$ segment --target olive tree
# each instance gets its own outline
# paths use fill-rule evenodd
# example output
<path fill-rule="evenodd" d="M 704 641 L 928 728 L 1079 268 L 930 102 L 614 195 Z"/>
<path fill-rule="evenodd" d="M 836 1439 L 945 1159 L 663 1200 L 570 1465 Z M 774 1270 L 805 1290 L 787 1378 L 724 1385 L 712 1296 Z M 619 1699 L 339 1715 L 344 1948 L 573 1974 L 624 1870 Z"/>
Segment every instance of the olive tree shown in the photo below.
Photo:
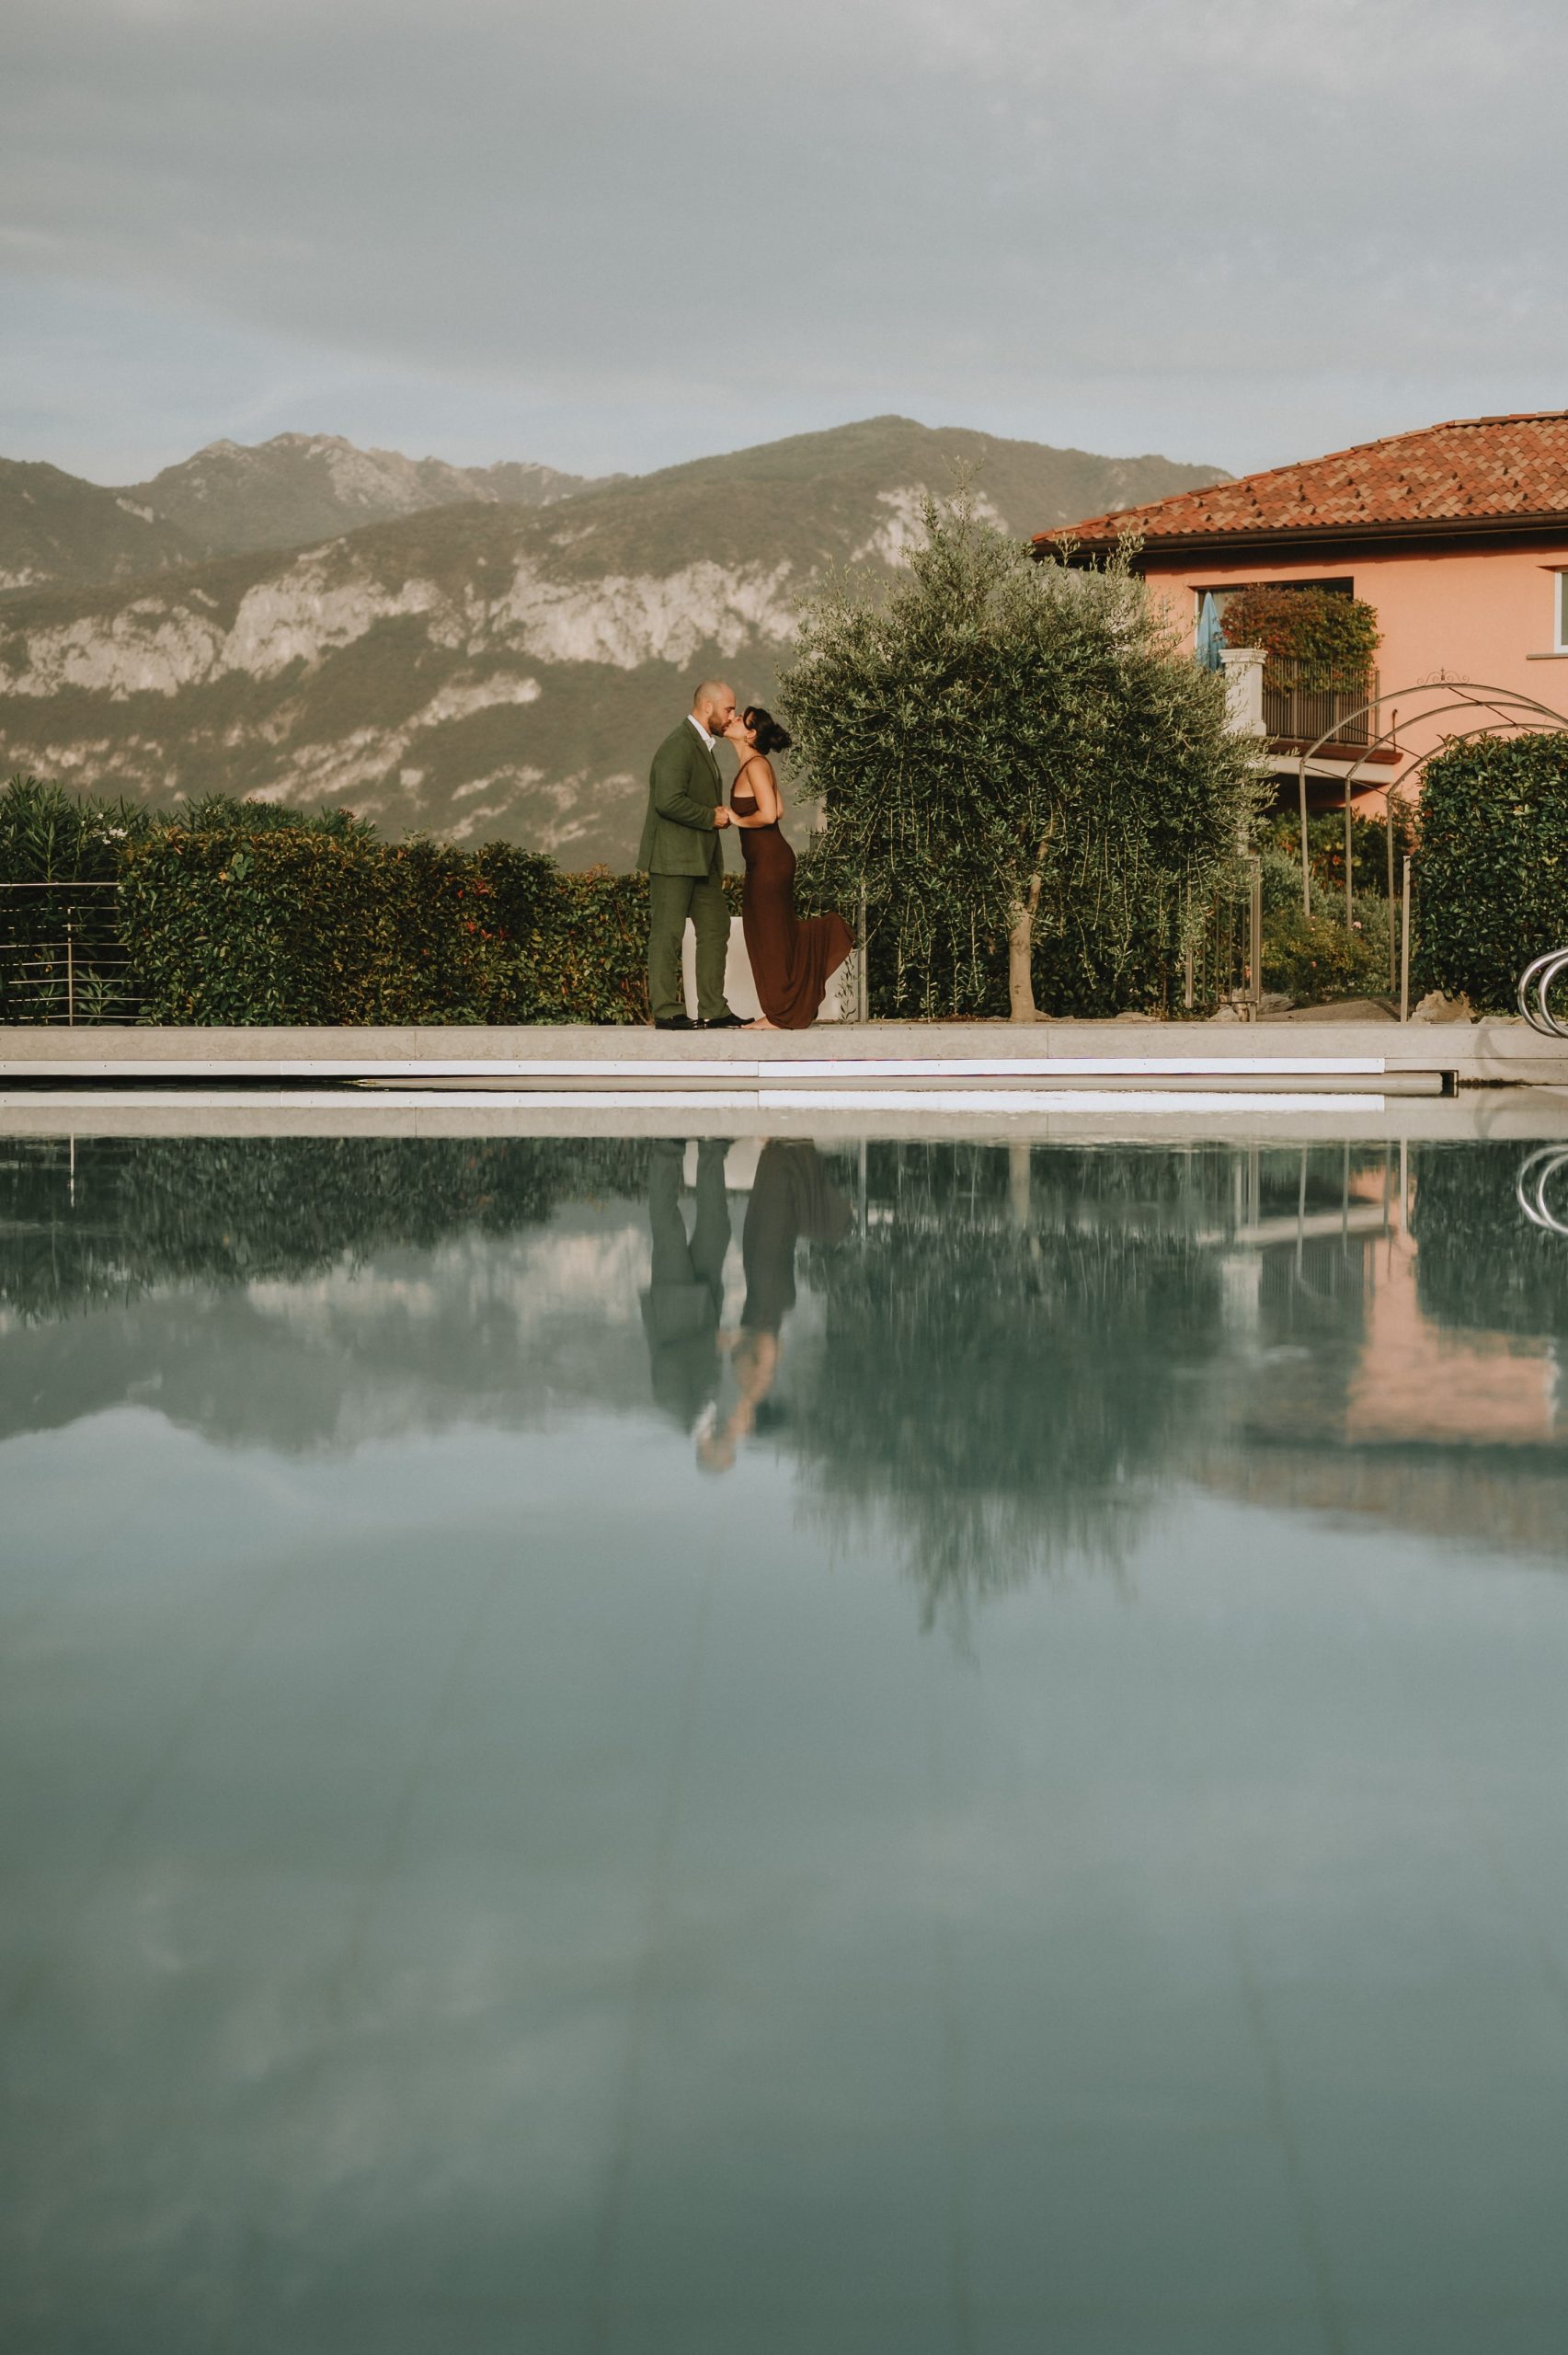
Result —
<path fill-rule="evenodd" d="M 944 994 L 952 1012 L 981 1012 L 1005 950 L 1008 1007 L 1014 1020 L 1035 1019 L 1036 971 L 1062 1011 L 1097 1011 L 1166 995 L 1185 939 L 1235 855 L 1259 798 L 1251 743 L 1228 729 L 1223 684 L 1181 653 L 1124 552 L 1102 569 L 1041 560 L 987 523 L 965 496 L 924 507 L 925 537 L 889 592 L 852 578 L 835 580 L 803 607 L 798 649 L 780 684 L 804 788 L 821 797 L 826 819 L 805 874 L 810 895 L 849 910 L 864 903 L 876 964 L 907 1001 L 906 976 L 923 974 L 926 1007 Z"/>

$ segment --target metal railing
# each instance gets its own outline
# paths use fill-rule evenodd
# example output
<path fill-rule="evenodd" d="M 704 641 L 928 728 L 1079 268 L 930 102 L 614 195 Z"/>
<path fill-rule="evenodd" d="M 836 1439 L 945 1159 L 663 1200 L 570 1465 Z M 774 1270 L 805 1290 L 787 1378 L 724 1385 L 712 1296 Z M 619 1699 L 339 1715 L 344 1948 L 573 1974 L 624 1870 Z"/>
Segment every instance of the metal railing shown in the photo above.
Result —
<path fill-rule="evenodd" d="M 1322 668 L 1298 657 L 1270 657 L 1264 670 L 1263 712 L 1265 733 L 1272 741 L 1330 747 L 1339 744 L 1363 746 L 1368 743 L 1369 718 L 1368 706 L 1378 702 L 1378 675 L 1375 670 L 1332 685 L 1322 684 Z"/>
<path fill-rule="evenodd" d="M 1520 977 L 1516 996 L 1520 1014 L 1539 1034 L 1560 1040 L 1568 1038 L 1568 1028 L 1552 1014 L 1549 1002 L 1550 993 L 1568 971 L 1568 948 L 1554 948 L 1535 959 Z"/>
<path fill-rule="evenodd" d="M 0 1024 L 134 1024 L 140 1005 L 130 982 L 128 956 L 119 931 L 119 883 L 71 879 L 0 884 Z"/>

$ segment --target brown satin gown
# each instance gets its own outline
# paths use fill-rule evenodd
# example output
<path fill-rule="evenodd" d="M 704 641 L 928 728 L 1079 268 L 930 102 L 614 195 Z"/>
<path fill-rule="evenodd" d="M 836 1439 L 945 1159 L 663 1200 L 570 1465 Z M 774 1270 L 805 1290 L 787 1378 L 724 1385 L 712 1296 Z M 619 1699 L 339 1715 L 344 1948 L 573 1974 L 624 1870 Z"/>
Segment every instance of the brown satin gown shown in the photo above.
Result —
<path fill-rule="evenodd" d="M 742 1258 L 747 1290 L 740 1323 L 743 1330 L 777 1334 L 795 1301 L 795 1261 L 797 1240 L 839 1244 L 853 1227 L 854 1216 L 850 1201 L 834 1184 L 812 1143 L 773 1139 L 764 1144 L 756 1167 L 743 1229 Z"/>
<path fill-rule="evenodd" d="M 743 931 L 760 1005 L 770 1021 L 785 1029 L 809 1027 L 814 1020 L 831 975 L 851 953 L 854 940 L 848 925 L 836 913 L 797 921 L 793 904 L 796 857 L 776 821 L 767 826 L 738 828 L 744 864 Z M 731 806 L 742 817 L 754 816 L 758 802 L 738 781 Z"/>

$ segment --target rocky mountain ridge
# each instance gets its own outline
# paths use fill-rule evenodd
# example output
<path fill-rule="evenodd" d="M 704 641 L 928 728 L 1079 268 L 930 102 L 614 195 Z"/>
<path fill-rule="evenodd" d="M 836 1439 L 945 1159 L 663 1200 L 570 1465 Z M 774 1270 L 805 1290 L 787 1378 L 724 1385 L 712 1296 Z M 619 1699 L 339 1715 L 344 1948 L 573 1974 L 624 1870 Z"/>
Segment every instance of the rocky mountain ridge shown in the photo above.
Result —
<path fill-rule="evenodd" d="M 132 495 L 89 483 L 46 464 L 0 459 L 0 597 L 48 588 L 85 588 L 163 572 L 201 560 L 203 546 Z"/>
<path fill-rule="evenodd" d="M 340 437 L 290 432 L 251 447 L 223 440 L 120 494 L 180 531 L 206 557 L 294 546 L 441 506 L 472 501 L 536 509 L 595 486 L 597 478 L 577 477 L 543 465 L 506 462 L 483 468 L 457 466 L 432 457 L 414 461 L 396 452 L 361 449 Z"/>
<path fill-rule="evenodd" d="M 66 783 L 166 803 L 218 789 L 300 804 L 352 806 L 390 833 L 424 827 L 458 841 L 500 836 L 553 851 L 567 864 L 630 863 L 652 747 L 681 713 L 696 673 L 721 666 L 742 693 L 765 701 L 794 633 L 796 600 L 829 566 L 894 569 L 918 533 L 921 498 L 966 469 L 989 513 L 1018 535 L 1209 479 L 1218 472 L 1154 459 L 1116 460 L 885 418 L 567 492 L 532 482 L 539 498 L 436 501 L 308 546 L 228 555 L 125 585 L 19 592 L 0 603 L 0 770 L 26 766 Z M 309 455 L 339 499 L 433 493 L 442 482 L 339 446 Z"/>

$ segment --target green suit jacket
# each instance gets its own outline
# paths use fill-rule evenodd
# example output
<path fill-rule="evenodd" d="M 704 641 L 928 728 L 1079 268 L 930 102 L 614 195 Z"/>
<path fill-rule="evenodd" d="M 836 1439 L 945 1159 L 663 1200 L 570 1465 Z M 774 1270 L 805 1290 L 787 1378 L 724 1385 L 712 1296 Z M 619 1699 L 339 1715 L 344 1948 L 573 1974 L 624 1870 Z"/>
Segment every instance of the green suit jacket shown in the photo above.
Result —
<path fill-rule="evenodd" d="M 704 877 L 723 872 L 723 848 L 714 817 L 724 792 L 716 756 L 705 746 L 691 721 L 684 718 L 658 749 L 651 766 L 648 806 L 637 861 L 638 868 L 652 873 Z"/>

